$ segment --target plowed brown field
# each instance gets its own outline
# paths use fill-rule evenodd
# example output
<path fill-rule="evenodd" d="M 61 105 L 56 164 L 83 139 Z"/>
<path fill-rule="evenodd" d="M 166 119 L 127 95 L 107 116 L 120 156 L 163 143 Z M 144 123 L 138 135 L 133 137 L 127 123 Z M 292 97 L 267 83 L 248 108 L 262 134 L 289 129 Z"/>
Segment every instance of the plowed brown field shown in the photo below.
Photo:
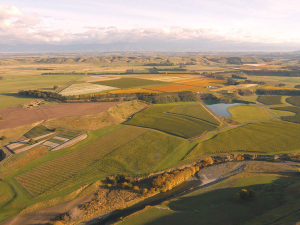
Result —
<path fill-rule="evenodd" d="M 20 106 L 14 106 L 8 107 L 4 109 L 0 109 L 0 115 L 4 119 L 0 121 L 0 130 L 3 129 L 11 128 L 44 120 L 52 118 L 58 118 L 70 116 L 76 116 L 97 113 L 104 111 L 111 107 L 115 105 L 120 104 L 120 102 L 99 102 L 97 103 L 68 103 L 54 104 L 42 106 L 38 108 L 33 108 L 29 109 L 27 108 L 23 108 Z"/>

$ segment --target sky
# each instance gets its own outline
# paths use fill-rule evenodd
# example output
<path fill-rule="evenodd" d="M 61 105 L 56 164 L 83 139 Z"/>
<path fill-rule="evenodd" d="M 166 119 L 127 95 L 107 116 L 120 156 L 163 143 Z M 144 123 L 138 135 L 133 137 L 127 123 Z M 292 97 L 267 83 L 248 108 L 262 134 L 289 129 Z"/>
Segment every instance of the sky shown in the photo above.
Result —
<path fill-rule="evenodd" d="M 237 49 L 236 46 L 247 46 L 259 50 L 264 46 L 276 46 L 282 49 L 297 49 L 300 45 L 300 0 L 185 0 L 153 0 L 149 1 L 141 0 L 52 0 L 45 1 L 28 0 L 1 0 L 0 7 L 0 45 L 5 46 L 24 44 L 32 46 L 43 45 L 62 45 L 95 44 L 115 46 L 119 43 L 127 43 L 142 50 L 147 43 L 162 45 L 162 43 L 176 45 L 189 46 L 181 48 L 196 49 L 200 47 L 207 49 L 214 47 L 218 49 Z"/>

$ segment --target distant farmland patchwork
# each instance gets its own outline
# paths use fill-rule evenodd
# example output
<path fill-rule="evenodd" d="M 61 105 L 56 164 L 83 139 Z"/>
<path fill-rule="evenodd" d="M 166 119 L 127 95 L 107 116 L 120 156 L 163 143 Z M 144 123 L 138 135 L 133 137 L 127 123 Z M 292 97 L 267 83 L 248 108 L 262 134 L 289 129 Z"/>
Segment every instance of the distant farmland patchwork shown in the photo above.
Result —
<path fill-rule="evenodd" d="M 199 104 L 194 105 L 190 104 L 185 105 L 171 105 L 150 107 L 135 115 L 128 121 L 124 124 L 150 128 L 158 130 L 185 138 L 193 138 L 201 135 L 209 131 L 216 130 L 220 124 L 218 120 L 215 118 L 205 109 Z"/>

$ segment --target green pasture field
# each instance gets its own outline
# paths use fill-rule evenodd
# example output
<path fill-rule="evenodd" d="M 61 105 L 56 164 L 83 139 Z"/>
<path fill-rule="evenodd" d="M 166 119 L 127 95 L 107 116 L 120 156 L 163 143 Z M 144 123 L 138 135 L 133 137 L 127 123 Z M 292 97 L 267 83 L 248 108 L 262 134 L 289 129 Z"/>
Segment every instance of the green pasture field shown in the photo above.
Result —
<path fill-rule="evenodd" d="M 184 106 L 186 105 L 175 107 L 168 111 L 168 112 L 172 113 L 177 114 L 188 116 L 200 119 L 208 122 L 213 124 L 217 126 L 220 126 L 221 124 L 220 120 L 218 119 L 213 115 L 209 112 L 208 112 L 206 108 L 199 104 L 193 104 L 195 105 Z"/>
<path fill-rule="evenodd" d="M 267 111 L 267 110 L 262 107 L 260 107 L 252 105 L 235 105 L 237 106 L 232 106 L 228 108 L 229 113 L 232 115 L 230 118 L 237 121 L 241 123 L 249 122 L 255 120 L 266 119 L 270 119 L 274 117 Z"/>
<path fill-rule="evenodd" d="M 168 83 L 161 81 L 156 81 L 143 79 L 133 78 L 119 78 L 121 79 L 117 79 L 104 81 L 92 82 L 95 84 L 97 84 L 109 86 L 120 88 L 132 88 L 136 87 L 147 86 L 163 84 L 168 84 Z"/>
<path fill-rule="evenodd" d="M 258 176 L 254 177 L 245 177 L 228 179 L 217 184 L 198 190 L 175 199 L 166 204 L 161 205 L 142 212 L 123 221 L 119 225 L 140 225 L 144 224 L 151 225 L 159 225 L 170 224 L 174 225 L 189 224 L 193 225 L 204 224 L 266 224 L 264 223 L 249 223 L 250 219 L 256 219 L 261 222 L 274 210 L 279 209 L 285 202 L 285 213 L 289 215 L 288 205 L 291 201 L 288 195 L 281 190 L 288 185 L 289 187 L 295 184 L 299 185 L 299 181 L 289 177 L 265 176 Z M 243 201 L 235 202 L 233 196 L 242 189 L 254 189 L 257 195 L 255 199 L 243 202 Z M 296 204 L 294 208 L 299 208 L 300 204 L 299 199 L 293 202 Z M 273 214 L 269 221 L 277 219 Z"/>
<path fill-rule="evenodd" d="M 31 130 L 24 134 L 25 137 L 29 138 L 33 138 L 47 134 L 53 132 L 48 129 L 48 128 L 43 125 L 39 125 L 35 127 L 31 129 Z"/>
<path fill-rule="evenodd" d="M 291 104 L 296 106 L 300 107 L 300 96 L 291 96 L 293 97 L 289 97 L 286 101 Z"/>
<path fill-rule="evenodd" d="M 214 154 L 236 152 L 245 152 L 257 154 L 270 154 L 275 152 L 290 151 L 300 149 L 299 134 L 300 136 L 300 125 L 277 120 L 275 121 L 270 121 L 256 122 L 249 124 L 215 135 L 210 139 L 202 142 L 190 152 L 186 158 L 195 157 L 202 154 Z"/>
<path fill-rule="evenodd" d="M 283 97 L 279 95 L 273 95 L 275 96 L 268 95 L 264 95 L 266 96 L 259 96 L 258 101 L 264 104 L 269 105 L 274 105 L 281 104 L 285 103 L 283 101 Z"/>
<path fill-rule="evenodd" d="M 195 137 L 199 136 L 209 131 L 215 130 L 219 127 L 210 122 L 206 122 L 205 118 L 210 118 L 210 112 L 203 110 L 203 117 L 204 119 L 200 119 L 182 114 L 175 114 L 171 111 L 178 108 L 179 112 L 183 113 L 190 112 L 188 113 L 194 112 L 195 106 L 190 104 L 183 106 L 178 105 L 176 106 L 156 106 L 148 108 L 136 114 L 128 121 L 123 124 L 150 128 L 158 130 L 181 137 L 189 139 Z M 200 108 L 204 106 L 198 105 L 196 107 Z M 198 113 L 196 116 L 201 117 Z M 187 109 L 191 106 L 191 110 Z"/>
<path fill-rule="evenodd" d="M 275 110 L 286 111 L 290 112 L 295 114 L 294 115 L 288 116 L 282 116 L 281 119 L 285 121 L 296 123 L 300 123 L 300 107 L 290 106 L 286 106 L 288 107 L 275 107 L 271 109 Z"/>

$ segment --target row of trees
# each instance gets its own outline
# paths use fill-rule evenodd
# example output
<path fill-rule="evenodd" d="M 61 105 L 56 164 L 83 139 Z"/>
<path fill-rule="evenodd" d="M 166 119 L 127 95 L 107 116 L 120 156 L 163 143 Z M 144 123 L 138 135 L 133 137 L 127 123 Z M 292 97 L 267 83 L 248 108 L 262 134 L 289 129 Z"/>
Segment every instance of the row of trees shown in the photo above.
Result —
<path fill-rule="evenodd" d="M 263 76 L 279 76 L 296 77 L 300 77 L 300 71 L 298 70 L 242 70 L 242 72 L 248 75 Z"/>
<path fill-rule="evenodd" d="M 175 186 L 185 181 L 199 171 L 199 167 L 197 166 L 192 166 L 181 170 L 175 170 L 174 172 L 170 173 L 164 173 L 164 174 L 157 177 L 158 178 L 153 179 L 152 184 L 153 188 L 155 188 L 161 191 L 161 192 L 165 192 L 172 189 Z"/>
<path fill-rule="evenodd" d="M 40 75 L 85 75 L 85 73 L 79 73 L 73 72 L 65 73 L 60 72 L 56 73 L 43 73 Z"/>
<path fill-rule="evenodd" d="M 99 100 L 106 101 L 118 101 L 121 97 L 124 100 L 131 100 L 136 99 L 144 101 L 155 104 L 160 104 L 172 102 L 193 101 L 197 101 L 197 97 L 194 93 L 189 91 L 187 92 L 163 93 L 122 93 L 112 94 L 108 93 L 98 94 L 94 94 L 74 96 L 63 96 L 55 92 L 35 90 L 31 90 L 27 91 L 21 90 L 18 94 L 22 95 L 40 98 L 63 101 L 80 101 L 84 100 L 93 101 Z"/>

